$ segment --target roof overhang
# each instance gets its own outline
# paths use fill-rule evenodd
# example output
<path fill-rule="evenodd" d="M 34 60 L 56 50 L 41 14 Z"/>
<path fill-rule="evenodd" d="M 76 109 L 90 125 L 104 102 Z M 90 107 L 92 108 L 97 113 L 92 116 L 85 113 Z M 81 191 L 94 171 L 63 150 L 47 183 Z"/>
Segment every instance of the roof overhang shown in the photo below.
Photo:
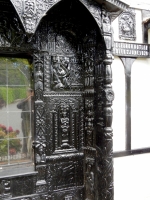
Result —
<path fill-rule="evenodd" d="M 117 17 L 125 10 L 129 8 L 129 5 L 121 1 L 117 0 L 94 0 L 97 2 L 104 5 L 104 7 L 108 10 L 106 11 L 110 12 L 111 18 L 112 16 L 112 21 Z"/>

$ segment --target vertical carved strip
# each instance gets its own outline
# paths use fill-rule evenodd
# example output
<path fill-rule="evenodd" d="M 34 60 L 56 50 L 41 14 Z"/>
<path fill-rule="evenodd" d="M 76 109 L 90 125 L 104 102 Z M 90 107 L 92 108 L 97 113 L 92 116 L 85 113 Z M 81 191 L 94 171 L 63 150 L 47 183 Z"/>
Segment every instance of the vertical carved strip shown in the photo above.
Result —
<path fill-rule="evenodd" d="M 80 139 L 79 144 L 79 149 L 82 149 L 84 146 L 84 110 L 83 106 L 81 106 L 80 111 L 80 128 L 79 126 L 80 130 L 79 141 Z M 81 102 L 81 105 L 83 105 L 83 102 Z"/>
<path fill-rule="evenodd" d="M 112 82 L 111 59 L 106 58 L 108 59 L 105 59 L 103 65 L 101 65 L 101 69 L 102 75 L 100 79 L 99 77 L 99 90 L 98 99 L 101 103 L 97 104 L 98 111 L 97 134 L 96 140 L 97 150 L 97 188 L 99 188 L 99 190 L 97 190 L 97 199 L 102 200 L 104 199 L 109 200 L 113 200 L 113 154 L 112 127 L 111 129 L 112 121 L 112 107 L 111 109 L 113 98 L 114 100 L 114 93 L 113 93 L 111 84 Z"/>
<path fill-rule="evenodd" d="M 76 136 L 75 131 L 76 122 L 75 117 L 75 113 L 72 112 L 72 119 L 71 126 L 70 126 L 72 130 L 72 144 L 71 144 L 74 148 L 75 146 L 75 139 L 76 141 L 75 134 Z"/>
<path fill-rule="evenodd" d="M 44 74 L 43 76 L 44 68 L 44 55 L 43 57 L 42 53 L 35 53 L 34 56 L 34 69 L 35 91 L 35 134 L 34 139 L 33 146 L 35 150 L 35 157 L 36 169 L 39 169 L 38 179 L 36 185 L 36 191 L 37 193 L 46 192 L 47 190 L 47 188 L 45 178 L 45 171 L 41 164 L 45 164 L 46 162 L 46 121 L 45 117 L 46 111 L 45 113 L 45 108 L 43 100 L 44 100 L 43 96 L 44 84 Z"/>
<path fill-rule="evenodd" d="M 44 58 L 44 89 L 46 92 L 50 91 L 50 58 L 48 54 L 49 53 L 45 53 Z"/>
<path fill-rule="evenodd" d="M 96 101 L 97 103 L 96 107 L 97 113 L 96 111 L 97 119 L 98 119 L 96 123 L 97 124 L 96 137 L 96 147 L 97 149 L 96 166 L 97 173 L 96 178 L 96 188 L 97 186 L 96 195 L 96 199 L 101 200 L 113 200 L 113 142 L 112 138 L 113 135 L 111 126 L 112 124 L 112 114 L 113 112 L 111 106 L 112 106 L 112 102 L 114 98 L 114 93 L 113 93 L 111 84 L 112 82 L 112 72 L 111 68 L 112 58 L 112 38 L 111 21 L 109 16 L 105 9 L 102 9 L 102 16 L 103 28 L 102 26 L 103 33 L 102 31 L 103 36 L 106 46 L 106 54 L 105 58 L 102 63 L 98 66 L 96 66 L 96 70 L 100 73 L 97 77 L 97 81 L 96 79 L 98 85 L 96 89 L 97 91 Z"/>
<path fill-rule="evenodd" d="M 54 128 L 55 132 L 54 130 L 55 136 L 54 135 L 55 140 L 55 150 L 58 149 L 58 118 L 57 113 L 54 113 L 54 125 L 55 127 Z"/>

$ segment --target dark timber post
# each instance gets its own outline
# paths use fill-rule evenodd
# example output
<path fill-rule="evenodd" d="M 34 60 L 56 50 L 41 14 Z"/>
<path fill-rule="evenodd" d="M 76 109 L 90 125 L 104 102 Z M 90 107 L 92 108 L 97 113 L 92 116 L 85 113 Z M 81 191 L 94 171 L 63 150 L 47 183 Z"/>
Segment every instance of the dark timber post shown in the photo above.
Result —
<path fill-rule="evenodd" d="M 125 72 L 125 103 L 126 117 L 125 128 L 126 126 L 125 130 L 126 140 L 126 150 L 131 150 L 131 69 L 132 65 L 136 58 L 130 58 L 120 57 L 120 58 L 122 61 L 124 66 Z"/>

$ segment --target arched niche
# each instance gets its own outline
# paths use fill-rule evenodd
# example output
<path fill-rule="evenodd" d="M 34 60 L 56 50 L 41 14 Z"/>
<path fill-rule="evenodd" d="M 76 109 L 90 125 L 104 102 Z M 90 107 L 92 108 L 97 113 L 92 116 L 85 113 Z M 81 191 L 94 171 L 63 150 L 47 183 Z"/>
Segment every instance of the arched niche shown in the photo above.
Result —
<path fill-rule="evenodd" d="M 25 31 L 29 34 L 34 34 L 41 20 L 47 13 L 49 11 L 56 5 L 60 2 L 63 0 L 56 0 L 44 1 L 44 2 L 40 0 L 39 1 L 31 0 L 25 0 L 27 1 L 21 0 L 16 1 L 14 0 L 10 0 L 16 10 L 25 29 Z M 98 24 L 99 26 L 100 29 L 101 27 L 101 13 L 99 12 L 100 4 L 99 4 L 94 1 L 79 0 L 89 11 L 92 15 Z M 68 6 L 70 4 L 68 0 L 67 2 Z M 78 9 L 75 11 L 78 12 Z"/>
<path fill-rule="evenodd" d="M 97 92 L 98 78 L 102 73 L 102 63 L 106 53 L 106 49 L 104 41 L 98 26 L 93 17 L 81 2 L 77 1 L 61 1 L 51 8 L 45 17 L 41 21 L 35 34 L 37 51 L 34 54 L 35 72 L 34 70 L 35 82 L 35 98 L 36 114 L 35 125 L 36 129 L 35 142 L 35 152 L 36 170 L 41 171 L 45 167 L 46 171 L 43 170 L 43 178 L 45 173 L 49 175 L 44 180 L 39 177 L 38 186 L 40 191 L 41 181 L 45 181 L 45 188 L 48 188 L 47 191 L 54 199 L 67 198 L 68 196 L 73 199 L 79 199 L 90 198 L 94 200 L 96 197 L 95 191 L 89 187 L 96 184 L 96 134 L 95 119 L 97 103 L 94 103 L 98 97 L 94 94 Z M 89 175 L 91 179 L 89 183 L 88 179 Z"/>

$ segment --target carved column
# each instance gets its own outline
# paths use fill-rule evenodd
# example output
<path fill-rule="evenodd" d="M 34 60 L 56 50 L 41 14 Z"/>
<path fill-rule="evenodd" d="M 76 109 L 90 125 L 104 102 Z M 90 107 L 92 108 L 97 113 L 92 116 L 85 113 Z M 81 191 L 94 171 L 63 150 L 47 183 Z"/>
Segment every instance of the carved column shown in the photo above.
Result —
<path fill-rule="evenodd" d="M 106 47 L 106 54 L 105 58 L 101 64 L 97 66 L 96 67 L 96 71 L 98 71 L 97 78 L 97 85 L 96 108 L 97 115 L 96 128 L 97 126 L 96 135 L 96 146 L 97 150 L 96 167 L 97 173 L 96 178 L 96 184 L 97 188 L 96 193 L 96 200 L 113 200 L 113 144 L 112 121 L 112 116 L 113 112 L 111 106 L 112 106 L 112 102 L 114 98 L 114 95 L 111 84 L 112 82 L 112 72 L 111 68 L 112 58 L 111 50 L 112 46 L 112 35 L 110 23 L 110 19 L 107 12 L 103 9 L 102 13 L 103 27 L 103 36 L 105 41 Z"/>
<path fill-rule="evenodd" d="M 95 162 L 96 150 L 94 147 L 95 140 L 94 129 L 94 62 L 92 57 L 90 58 L 86 57 L 88 58 L 85 58 L 85 88 L 84 99 L 85 103 L 84 107 L 85 113 L 85 139 L 84 158 L 84 175 L 85 193 L 85 199 L 88 200 L 95 200 Z"/>
<path fill-rule="evenodd" d="M 35 159 L 36 169 L 39 173 L 38 174 L 38 179 L 36 185 L 36 189 L 38 193 L 45 192 L 47 191 L 46 180 L 45 182 L 46 176 L 45 178 L 46 170 L 46 146 L 45 123 L 45 110 L 43 98 L 44 83 L 44 65 L 46 69 L 45 70 L 47 70 L 47 56 L 46 56 L 41 52 L 39 53 L 35 53 L 34 56 L 34 62 L 35 70 L 34 68 L 35 88 L 35 134 L 34 139 L 33 146 L 35 150 Z M 47 87 L 47 83 L 45 83 L 45 88 L 48 89 Z"/>

